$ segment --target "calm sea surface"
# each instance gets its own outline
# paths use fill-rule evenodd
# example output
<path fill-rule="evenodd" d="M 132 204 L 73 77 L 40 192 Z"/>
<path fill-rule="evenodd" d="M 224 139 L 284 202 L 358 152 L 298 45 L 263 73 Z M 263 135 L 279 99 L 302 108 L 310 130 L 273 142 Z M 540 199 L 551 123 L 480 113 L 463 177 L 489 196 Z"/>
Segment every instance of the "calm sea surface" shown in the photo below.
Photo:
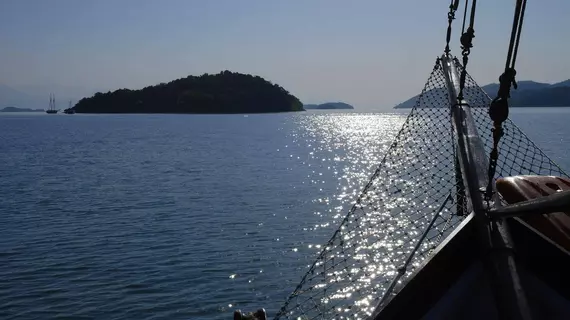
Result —
<path fill-rule="evenodd" d="M 273 316 L 300 280 L 322 243 L 326 242 L 382 157 L 408 112 L 378 114 L 308 112 L 295 114 L 249 115 L 82 115 L 0 114 L 0 319 L 231 319 L 232 309 L 253 310 L 262 306 Z M 515 109 L 510 116 L 531 139 L 566 170 L 570 169 L 570 108 Z"/>

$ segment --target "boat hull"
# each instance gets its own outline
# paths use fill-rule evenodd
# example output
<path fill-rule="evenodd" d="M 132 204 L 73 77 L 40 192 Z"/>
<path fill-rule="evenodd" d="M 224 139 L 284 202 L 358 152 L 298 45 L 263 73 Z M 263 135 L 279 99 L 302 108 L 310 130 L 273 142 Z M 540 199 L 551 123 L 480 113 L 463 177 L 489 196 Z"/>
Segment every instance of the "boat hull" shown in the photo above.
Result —
<path fill-rule="evenodd" d="M 477 247 L 474 221 L 470 215 L 447 240 L 439 246 L 433 257 L 423 263 L 407 283 L 402 283 L 398 293 L 379 306 L 368 320 L 425 319 L 501 319 L 497 307 L 492 298 L 494 294 L 490 280 L 481 261 L 481 255 L 490 253 L 480 252 Z M 565 275 L 570 267 L 570 253 L 555 243 L 519 218 L 511 218 L 507 221 L 516 249 L 518 262 L 521 266 L 521 280 L 525 287 L 531 313 L 533 319 L 570 319 L 570 278 Z"/>

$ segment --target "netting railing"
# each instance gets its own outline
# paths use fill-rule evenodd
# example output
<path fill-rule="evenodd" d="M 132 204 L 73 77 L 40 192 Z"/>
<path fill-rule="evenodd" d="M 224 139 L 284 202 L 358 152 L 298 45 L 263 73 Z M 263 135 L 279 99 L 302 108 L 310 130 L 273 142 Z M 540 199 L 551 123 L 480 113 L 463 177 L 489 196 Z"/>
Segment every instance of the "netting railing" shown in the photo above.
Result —
<path fill-rule="evenodd" d="M 448 92 L 440 60 L 439 58 L 419 98 L 387 153 L 354 205 L 274 319 L 365 319 L 372 314 L 378 303 L 391 287 L 391 283 L 398 276 L 400 282 L 405 281 L 438 244 L 462 221 L 466 210 L 461 179 L 457 169 Z M 552 161 L 509 119 L 504 125 L 505 131 L 501 144 L 496 176 L 506 176 L 522 174 L 567 175 Z M 478 131 L 488 153 L 492 145 L 491 124 L 487 113 L 490 98 L 468 74 L 464 96 L 471 106 Z M 462 68 L 458 60 L 454 60 L 460 72 Z M 407 259 L 411 259 L 407 268 L 403 268 Z M 389 295 L 398 293 L 390 290 Z"/>

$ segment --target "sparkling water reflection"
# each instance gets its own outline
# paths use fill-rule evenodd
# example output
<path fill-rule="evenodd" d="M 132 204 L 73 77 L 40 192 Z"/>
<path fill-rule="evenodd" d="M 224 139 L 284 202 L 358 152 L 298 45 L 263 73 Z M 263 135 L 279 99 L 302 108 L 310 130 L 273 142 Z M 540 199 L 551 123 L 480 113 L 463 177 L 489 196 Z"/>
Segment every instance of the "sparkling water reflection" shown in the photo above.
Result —
<path fill-rule="evenodd" d="M 234 308 L 249 310 L 264 306 L 270 314 L 275 314 L 342 217 L 347 205 L 352 202 L 403 120 L 401 114 L 341 114 L 306 113 L 282 115 L 218 116 L 83 116 L 0 115 L 0 177 L 0 233 L 0 317 L 20 319 L 70 317 L 153 319 L 227 319 Z"/>
<path fill-rule="evenodd" d="M 309 112 L 304 114 L 232 116 L 185 116 L 163 115 L 127 116 L 88 116 L 0 115 L 0 122 L 0 270 L 0 319 L 96 318 L 107 319 L 229 319 L 233 309 L 251 310 L 264 307 L 274 316 L 341 221 L 386 151 L 406 114 L 354 114 Z M 387 252 L 392 252 L 404 244 L 379 241 L 373 244 L 362 243 L 359 258 L 368 265 L 369 280 L 330 298 L 341 299 L 363 286 L 370 286 L 379 275 L 396 272 L 381 264 L 370 264 L 366 251 L 381 246 Z M 543 131 L 529 123 L 524 129 L 557 159 L 567 159 L 564 135 L 554 142 L 534 133 Z M 565 118 L 555 115 L 549 117 L 548 127 L 565 127 Z M 390 218 L 379 212 L 369 218 L 368 225 Z M 348 246 L 354 241 L 354 234 L 347 232 L 343 238 Z M 363 306 L 372 306 L 374 295 L 358 302 Z M 519 120 L 536 119 L 536 114 L 518 115 Z M 400 232 L 404 225 L 396 221 L 391 232 Z M 407 231 L 414 238 L 421 230 L 413 227 Z M 368 228 L 366 236 L 385 237 Z M 333 272 L 327 276 L 332 280 L 345 275 Z M 405 199 L 396 198 L 389 205 L 396 206 Z M 383 197 L 380 191 L 372 196 Z M 415 187 L 412 180 L 407 188 Z"/>
<path fill-rule="evenodd" d="M 276 319 L 367 319 L 381 300 L 397 293 L 399 288 L 395 281 L 401 284 L 427 256 L 461 221 L 469 204 L 464 201 L 464 186 L 456 170 L 455 141 L 450 119 L 450 105 L 445 93 L 446 80 L 438 60 L 416 105 L 381 162 L 338 228 L 278 313 Z M 516 127 L 511 121 L 507 119 L 495 177 L 523 174 L 554 175 L 567 175 Z M 491 127 L 487 110 L 491 98 L 477 86 L 469 75 L 466 79 L 466 98 L 470 103 L 474 121 L 488 155 L 491 148 Z"/>

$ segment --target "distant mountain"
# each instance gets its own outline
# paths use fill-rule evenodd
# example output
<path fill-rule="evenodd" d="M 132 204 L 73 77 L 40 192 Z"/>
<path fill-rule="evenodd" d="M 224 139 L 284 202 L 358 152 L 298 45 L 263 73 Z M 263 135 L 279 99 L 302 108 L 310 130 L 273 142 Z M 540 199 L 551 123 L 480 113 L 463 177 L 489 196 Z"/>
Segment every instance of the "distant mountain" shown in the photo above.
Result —
<path fill-rule="evenodd" d="M 1 108 L 0 112 L 43 112 L 46 110 L 40 109 L 36 109 L 22 108 L 10 107 L 6 107 L 2 109 Z"/>
<path fill-rule="evenodd" d="M 511 90 L 511 105 L 514 107 L 535 107 L 548 106 L 553 107 L 570 106 L 570 79 L 558 83 L 552 84 L 530 81 L 519 81 L 517 90 Z M 480 87 L 493 99 L 496 95 L 499 87 L 499 83 L 493 83 Z M 419 96 L 419 94 L 393 107 L 397 109 L 404 108 L 410 108 L 414 107 Z M 443 88 L 434 88 L 429 95 L 445 95 L 447 90 Z"/>
<path fill-rule="evenodd" d="M 89 93 L 89 91 L 80 87 L 49 85 L 24 85 L 10 86 L 0 83 L 0 109 L 4 107 L 12 107 L 28 109 L 36 109 L 47 108 L 50 94 L 55 92 L 56 98 L 56 108 L 61 109 L 62 107 L 67 105 L 69 100 L 77 101 L 83 97 L 94 93 Z"/>
<path fill-rule="evenodd" d="M 557 83 L 550 85 L 553 87 L 557 87 L 570 86 L 570 79 Z"/>
<path fill-rule="evenodd" d="M 354 109 L 354 107 L 346 103 L 340 102 L 326 102 L 328 103 L 318 104 L 306 104 L 303 106 L 305 110 L 312 109 Z"/>
<path fill-rule="evenodd" d="M 48 103 L 48 98 L 50 94 L 55 94 L 57 107 L 60 109 L 68 105 L 68 100 L 77 101 L 84 97 L 92 96 L 95 92 L 107 92 L 109 88 L 97 87 L 99 88 L 88 88 L 80 86 L 55 84 L 51 83 L 46 83 L 44 84 L 11 85 L 9 86 L 14 89 L 34 97 L 38 97 L 42 104 L 41 107 L 46 108 Z"/>
<path fill-rule="evenodd" d="M 538 90 L 547 88 L 556 85 L 546 83 L 542 83 L 533 81 L 521 81 L 517 82 L 518 86 L 517 90 L 511 89 L 511 96 L 513 97 L 525 90 Z M 481 87 L 489 96 L 494 98 L 499 88 L 499 83 L 491 83 Z"/>
<path fill-rule="evenodd" d="M 5 85 L 0 84 L 0 108 L 5 107 L 31 108 L 38 108 L 45 104 L 37 98 Z"/>
<path fill-rule="evenodd" d="M 552 84 L 529 81 L 522 81 L 518 82 L 518 90 L 511 89 L 511 102 L 512 107 L 563 107 L 570 106 L 570 79 L 561 82 Z M 487 94 L 493 98 L 496 96 L 499 86 L 497 82 L 483 87 L 483 89 Z"/>
<path fill-rule="evenodd" d="M 537 90 L 522 90 L 512 95 L 511 101 L 513 106 L 518 107 L 570 107 L 570 86 L 550 86 L 546 88 Z"/>
<path fill-rule="evenodd" d="M 397 109 L 413 108 L 415 106 L 418 99 L 420 95 L 419 94 L 395 106 L 394 108 Z M 428 96 L 445 96 L 447 93 L 447 89 L 443 88 L 434 88 L 425 93 L 430 95 Z M 429 101 L 423 101 L 429 104 L 431 102 Z M 427 105 L 423 107 L 428 107 Z"/>

